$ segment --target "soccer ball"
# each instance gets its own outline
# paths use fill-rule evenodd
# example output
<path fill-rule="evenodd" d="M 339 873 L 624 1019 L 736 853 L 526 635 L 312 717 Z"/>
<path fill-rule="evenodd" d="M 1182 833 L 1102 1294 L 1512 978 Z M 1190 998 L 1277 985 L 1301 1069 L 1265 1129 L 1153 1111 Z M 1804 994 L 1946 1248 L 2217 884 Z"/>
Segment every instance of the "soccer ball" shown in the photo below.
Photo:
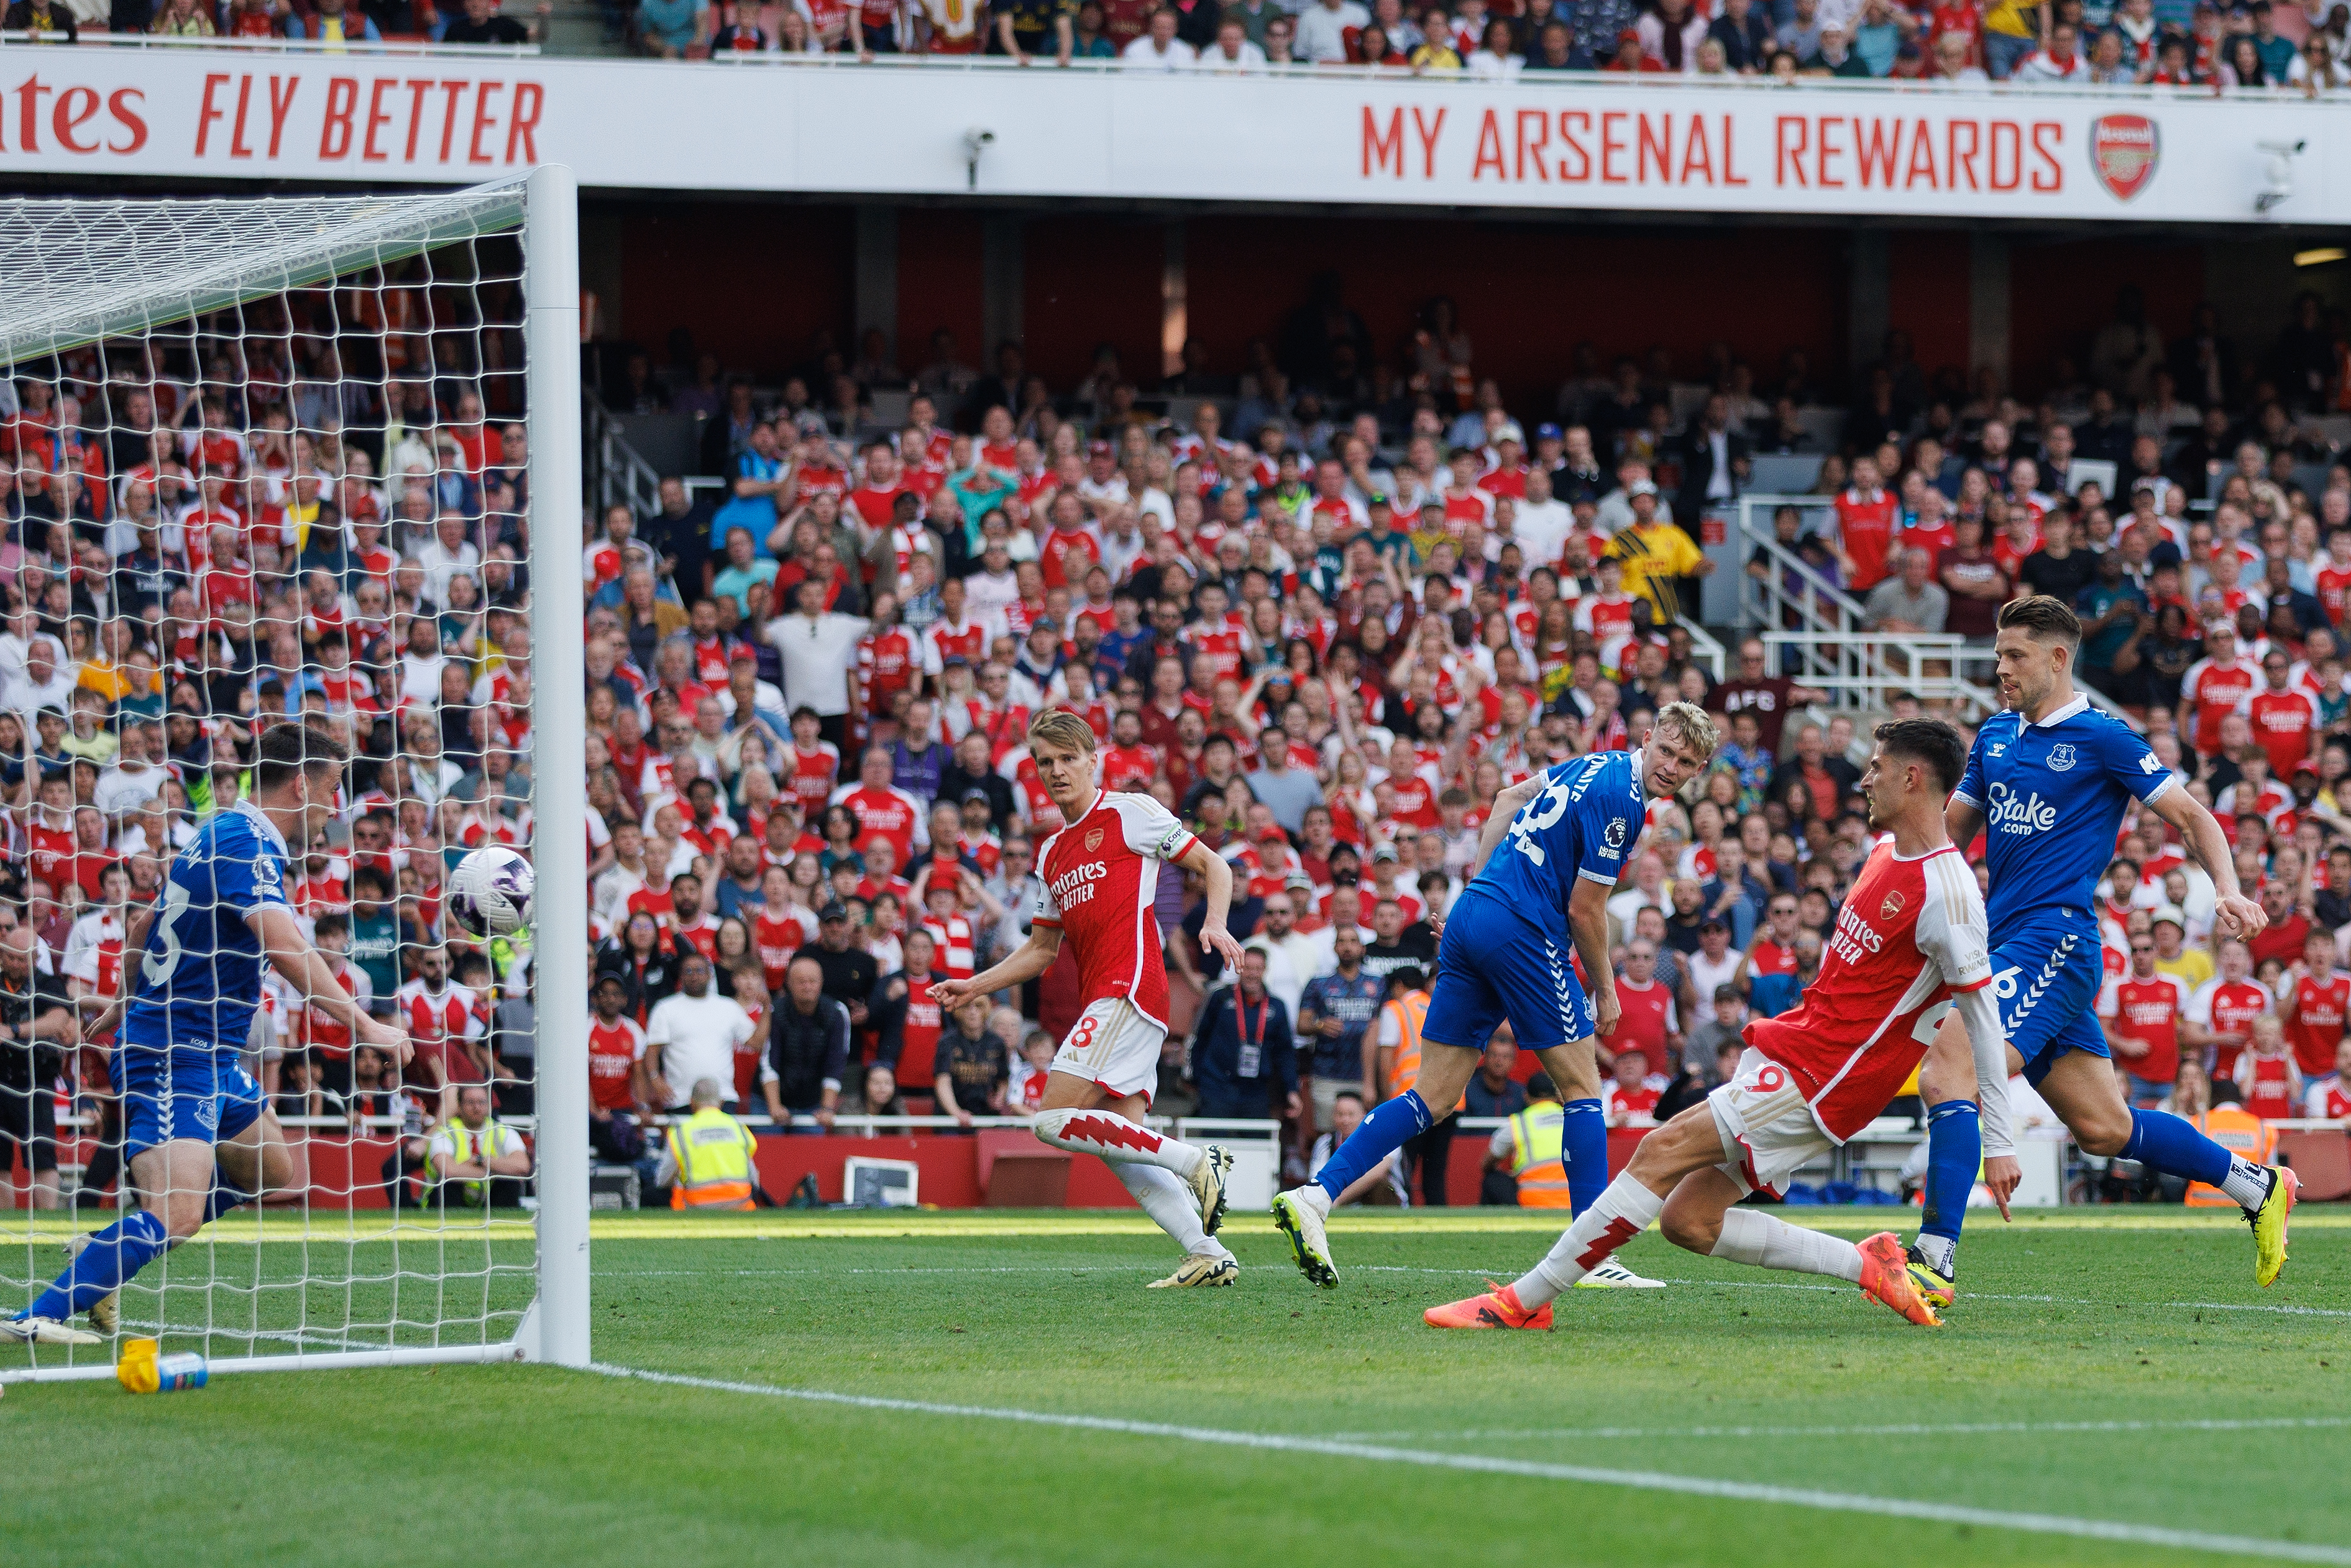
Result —
<path fill-rule="evenodd" d="M 450 915 L 461 928 L 476 938 L 514 934 L 528 922 L 536 879 L 529 861 L 513 849 L 494 844 L 478 849 L 465 856 L 451 878 L 447 905 Z"/>

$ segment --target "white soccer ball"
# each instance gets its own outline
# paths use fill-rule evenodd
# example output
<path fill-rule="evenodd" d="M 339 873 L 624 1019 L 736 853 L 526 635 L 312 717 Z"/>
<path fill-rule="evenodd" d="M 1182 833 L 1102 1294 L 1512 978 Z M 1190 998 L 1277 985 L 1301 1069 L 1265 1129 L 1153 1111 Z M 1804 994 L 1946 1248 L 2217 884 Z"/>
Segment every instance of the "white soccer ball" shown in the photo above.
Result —
<path fill-rule="evenodd" d="M 464 931 L 476 937 L 511 935 L 528 922 L 536 879 L 529 861 L 512 848 L 490 844 L 466 854 L 451 877 L 447 906 L 450 915 Z"/>

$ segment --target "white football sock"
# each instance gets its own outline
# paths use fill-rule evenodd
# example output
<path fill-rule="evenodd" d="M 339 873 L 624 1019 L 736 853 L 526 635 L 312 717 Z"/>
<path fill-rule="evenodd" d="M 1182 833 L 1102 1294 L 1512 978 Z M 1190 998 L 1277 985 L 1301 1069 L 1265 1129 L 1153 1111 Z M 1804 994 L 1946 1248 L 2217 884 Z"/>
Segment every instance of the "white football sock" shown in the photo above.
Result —
<path fill-rule="evenodd" d="M 1112 1168 L 1145 1212 L 1190 1255 L 1232 1257 L 1224 1245 L 1203 1230 L 1196 1199 L 1184 1181 L 1169 1171 L 1156 1166 L 1129 1162 L 1114 1165 Z"/>
<path fill-rule="evenodd" d="M 1540 1306 L 1567 1290 L 1625 1243 L 1640 1235 L 1658 1217 L 1665 1200 L 1629 1174 L 1617 1176 L 1586 1212 L 1576 1218 L 1541 1262 L 1514 1283 L 1519 1301 L 1529 1309 Z"/>
<path fill-rule="evenodd" d="M 2272 1176 L 2268 1166 L 2247 1161 L 2241 1156 L 2231 1155 L 2230 1173 L 2222 1184 L 2223 1192 L 2247 1209 L 2257 1209 L 2267 1198 L 2271 1190 Z"/>
<path fill-rule="evenodd" d="M 1201 1149 L 1161 1135 L 1111 1111 L 1062 1109 L 1041 1112 L 1033 1119 L 1032 1129 L 1038 1140 L 1056 1148 L 1093 1155 L 1114 1166 L 1135 1163 L 1159 1167 L 1188 1180 L 1205 1156 Z"/>
<path fill-rule="evenodd" d="M 1948 1279 L 1955 1276 L 1956 1239 L 1922 1232 L 1916 1237 L 1913 1244 L 1927 1261 L 1939 1273 Z"/>
<path fill-rule="evenodd" d="M 1864 1262 L 1856 1246 L 1837 1237 L 1793 1226 L 1755 1208 L 1733 1207 L 1724 1213 L 1720 1236 L 1710 1255 L 1762 1268 L 1822 1275 L 1858 1283 Z"/>

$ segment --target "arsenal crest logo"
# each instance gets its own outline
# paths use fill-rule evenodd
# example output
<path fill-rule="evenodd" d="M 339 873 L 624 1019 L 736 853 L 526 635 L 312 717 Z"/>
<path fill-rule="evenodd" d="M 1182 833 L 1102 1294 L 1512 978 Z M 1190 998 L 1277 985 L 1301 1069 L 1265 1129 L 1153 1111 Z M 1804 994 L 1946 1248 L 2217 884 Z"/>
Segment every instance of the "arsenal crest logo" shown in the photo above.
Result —
<path fill-rule="evenodd" d="M 2070 744 L 2059 744 L 2052 747 L 2046 759 L 2048 768 L 2053 771 L 2068 771 L 2075 766 L 2077 759 L 2076 749 Z"/>
<path fill-rule="evenodd" d="M 1104 837 L 1104 830 L 1099 828 L 1089 831 L 1084 840 L 1085 852 L 1092 852 L 1099 848 Z"/>
<path fill-rule="evenodd" d="M 2091 152 L 2094 172 L 2100 183 L 2119 201 L 2127 202 L 2136 197 L 2152 179 L 2159 156 L 2159 131 L 2156 122 L 2142 115 L 2113 114 L 2099 118 L 2092 126 Z"/>
<path fill-rule="evenodd" d="M 1881 906 L 1881 919 L 1890 921 L 1897 917 L 1905 904 L 1904 895 L 1898 891 L 1888 893 Z"/>

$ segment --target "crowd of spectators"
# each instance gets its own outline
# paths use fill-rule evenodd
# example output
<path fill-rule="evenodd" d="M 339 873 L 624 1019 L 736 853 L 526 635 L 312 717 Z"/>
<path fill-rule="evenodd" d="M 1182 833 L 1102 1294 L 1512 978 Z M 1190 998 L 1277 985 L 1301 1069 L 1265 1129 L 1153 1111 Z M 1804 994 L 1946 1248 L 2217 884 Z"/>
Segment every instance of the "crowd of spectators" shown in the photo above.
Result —
<path fill-rule="evenodd" d="M 769 384 L 635 361 L 610 401 L 696 409 L 717 490 L 669 478 L 643 516 L 616 505 L 590 520 L 585 625 L 594 1139 L 607 1159 L 645 1158 L 645 1124 L 715 1078 L 734 1109 L 821 1133 L 845 1113 L 1019 1114 L 1082 1000 L 1066 965 L 1021 993 L 943 1017 L 930 987 L 986 966 L 1025 939 L 1053 811 L 1023 744 L 1031 715 L 1065 706 L 1101 737 L 1104 786 L 1151 792 L 1234 864 L 1239 974 L 1198 953 L 1199 890 L 1166 878 L 1157 904 L 1179 998 L 1158 1108 L 1281 1118 L 1301 1159 L 1355 1105 L 1394 1091 L 1398 1001 L 1423 986 L 1496 790 L 1561 758 L 1641 742 L 1658 706 L 1684 696 L 1722 716 L 1729 744 L 1687 799 L 1659 804 L 1613 907 L 1625 1019 L 1607 1041 L 1612 1117 L 1635 1125 L 1705 1089 L 1744 1017 L 1792 1006 L 1870 840 L 1854 792 L 1856 725 L 1737 638 L 1719 670 L 1690 614 L 1716 558 L 1696 543 L 1770 453 L 1818 460 L 1819 491 L 1775 519 L 1798 570 L 1835 580 L 1886 628 L 1986 632 L 1996 604 L 2028 589 L 2068 597 L 2088 625 L 2082 666 L 2220 816 L 2273 925 L 2249 948 L 2212 939 L 2210 891 L 2152 819 L 2128 823 L 2109 887 L 2121 1059 L 2138 1098 L 2230 1097 L 2340 1116 L 2338 935 L 2351 926 L 2351 705 L 2339 639 L 2351 577 L 2351 469 L 2337 462 L 2345 326 L 2308 298 L 2271 342 L 2238 345 L 2209 309 L 2159 325 L 2130 291 L 2032 400 L 1915 364 L 1899 333 L 1851 392 L 1834 438 L 1816 417 L 1829 393 L 1796 349 L 1763 377 L 1724 350 L 1696 362 L 1563 347 L 1564 382 L 1520 420 L 1441 299 L 1385 354 L 1330 288 L 1231 377 L 1196 350 L 1146 394 L 1106 350 L 1081 382 L 1051 388 L 1006 343 L 984 374 L 941 336 L 918 371 L 869 340 L 852 363 L 823 343 Z M 534 1052 L 528 941 L 467 944 L 442 918 L 444 880 L 469 848 L 530 840 L 532 699 L 528 491 L 510 289 L 422 286 L 406 276 L 262 303 L 185 339 L 82 350 L 5 382 L 0 465 L 0 784 L 10 800 L 0 923 L 0 994 L 25 998 L 5 1094 L 18 1143 L 51 1102 L 107 1113 L 104 1053 L 78 1031 L 119 981 L 122 926 L 199 820 L 235 799 L 259 725 L 306 713 L 349 732 L 358 754 L 337 823 L 307 851 L 293 898 L 352 986 L 420 1042 L 406 1072 L 342 1041 L 275 988 L 256 1060 L 285 1113 L 404 1120 L 385 1181 L 398 1197 L 474 1082 L 526 1113 Z M 2188 979 L 2168 1036 L 2130 983 L 2143 937 L 2150 967 Z M 1520 1083 L 1534 1064 L 1504 1060 L 1479 1082 Z"/>
<path fill-rule="evenodd" d="M 2290 87 L 2313 94 L 2343 87 L 2351 53 L 2351 7 L 2333 0 L 2252 0 L 2225 7 L 2207 0 L 1518 0 L 1418 5 L 1407 0 L 1269 0 L 1220 5 L 1210 0 L 1011 0 L 984 8 L 963 0 L 638 0 L 633 34 L 649 53 L 693 58 L 730 52 L 1001 55 L 1021 61 L 1104 61 L 1139 71 L 1236 73 L 1348 65 L 1498 79 L 1527 73 L 1604 71 L 1676 77 L 1847 78 L 2248 89 Z"/>
<path fill-rule="evenodd" d="M 731 54 L 997 55 L 1022 62 L 1104 61 L 1142 71 L 1234 73 L 1351 66 L 1489 78 L 1594 71 L 1670 77 L 1855 78 L 1969 84 L 2152 85 L 2216 90 L 2293 89 L 2314 96 L 2351 83 L 2351 4 L 2334 0 L 1462 0 L 1423 5 L 1405 0 L 1255 0 L 1255 4 L 1110 0 L 604 0 L 608 37 L 662 58 L 702 58 Z M 84 32 L 315 40 L 336 46 L 400 38 L 507 46 L 538 41 L 552 13 L 551 0 L 536 0 L 528 21 L 502 14 L 499 0 L 465 0 L 444 10 L 432 0 L 10 0 L 4 26 L 69 44 Z"/>
<path fill-rule="evenodd" d="M 429 0 L 10 0 L 0 24 L 8 31 L 27 33 L 43 44 L 75 44 L 87 33 L 96 41 L 110 34 L 151 36 L 177 39 L 287 39 L 319 43 L 332 49 L 388 40 L 423 40 L 456 45 L 518 46 L 539 41 L 552 10 L 551 0 L 532 0 L 528 22 L 501 13 L 501 0 L 454 0 L 444 5 Z"/>

